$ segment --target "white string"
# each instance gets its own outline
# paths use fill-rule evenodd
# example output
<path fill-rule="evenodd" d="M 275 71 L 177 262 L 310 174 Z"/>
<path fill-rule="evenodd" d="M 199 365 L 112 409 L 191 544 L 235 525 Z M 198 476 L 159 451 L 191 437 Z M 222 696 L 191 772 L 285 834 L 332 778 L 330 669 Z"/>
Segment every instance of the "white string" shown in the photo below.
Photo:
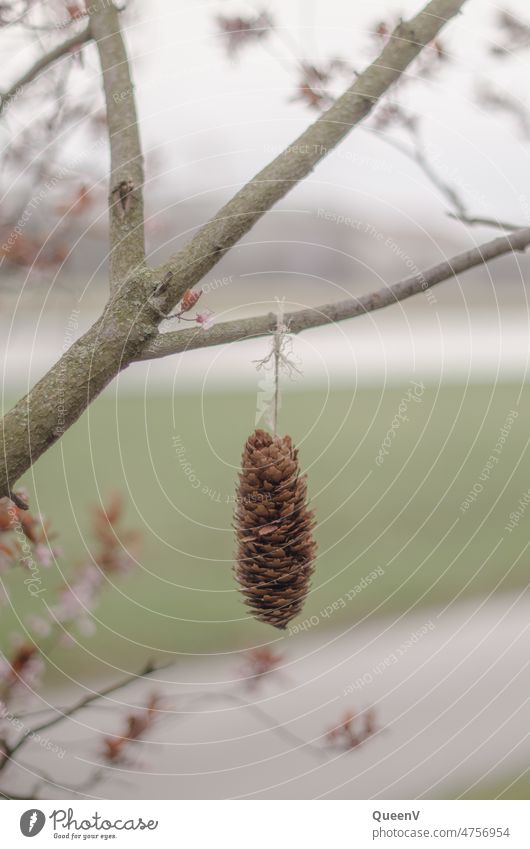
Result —
<path fill-rule="evenodd" d="M 289 329 L 284 319 L 285 305 L 285 299 L 276 298 L 277 308 L 276 328 L 272 335 L 272 342 L 271 349 L 264 359 L 255 361 L 257 370 L 271 369 L 273 377 L 272 391 L 266 394 L 264 407 L 260 411 L 260 416 L 264 416 L 274 435 L 277 436 L 279 411 L 281 407 L 280 375 L 282 371 L 292 378 L 295 373 L 302 374 L 294 360 L 292 346 L 292 339 L 289 335 Z"/>

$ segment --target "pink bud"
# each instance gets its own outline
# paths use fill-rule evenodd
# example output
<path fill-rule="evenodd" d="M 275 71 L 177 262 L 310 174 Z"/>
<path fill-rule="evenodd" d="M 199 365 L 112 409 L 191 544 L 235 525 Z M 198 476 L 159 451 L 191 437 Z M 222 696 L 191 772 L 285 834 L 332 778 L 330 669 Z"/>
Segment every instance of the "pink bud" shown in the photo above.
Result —
<path fill-rule="evenodd" d="M 196 322 L 202 326 L 204 330 L 207 330 L 213 325 L 215 316 L 214 313 L 206 309 L 205 311 L 196 315 Z"/>

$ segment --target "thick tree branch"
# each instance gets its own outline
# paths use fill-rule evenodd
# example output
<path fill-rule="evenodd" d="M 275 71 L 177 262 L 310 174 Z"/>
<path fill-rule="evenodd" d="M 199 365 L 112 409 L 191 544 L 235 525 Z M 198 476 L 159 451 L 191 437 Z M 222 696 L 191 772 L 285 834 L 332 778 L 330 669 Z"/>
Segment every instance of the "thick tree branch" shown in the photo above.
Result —
<path fill-rule="evenodd" d="M 289 313 L 284 316 L 291 333 L 296 334 L 304 330 L 349 319 L 390 305 L 426 290 L 475 266 L 484 264 L 497 257 L 513 251 L 524 251 L 530 244 L 530 228 L 522 228 L 509 235 L 500 237 L 464 252 L 417 275 L 411 276 L 389 287 L 361 296 Z M 265 335 L 274 331 L 277 319 L 275 314 L 270 314 L 218 324 L 206 332 L 199 328 L 159 334 L 139 353 L 138 360 L 156 359 L 189 350 L 234 342 Z"/>
<path fill-rule="evenodd" d="M 102 71 L 111 155 L 111 164 L 109 202 L 110 226 L 110 277 L 111 291 L 124 282 L 129 274 L 144 265 L 145 257 L 143 196 L 143 162 L 133 84 L 131 79 L 129 63 L 119 21 L 119 13 L 110 0 L 97 0 L 89 5 L 92 35 L 96 42 Z"/>
<path fill-rule="evenodd" d="M 433 40 L 448 20 L 459 12 L 466 0 L 432 0 L 415 17 L 398 25 L 379 56 L 328 110 L 277 157 L 240 190 L 159 272 L 162 278 L 168 271 L 174 274 L 172 282 L 163 292 L 157 302 L 162 311 L 169 312 L 176 304 L 186 289 L 196 284 L 253 225 L 300 181 L 310 174 L 314 168 L 372 109 L 379 99 L 401 75 L 427 44 Z"/>
<path fill-rule="evenodd" d="M 2 459 L 0 466 L 0 497 L 9 495 L 18 479 L 79 417 L 92 401 L 119 372 L 128 366 L 156 331 L 157 323 L 160 319 L 157 313 L 150 309 L 147 299 L 145 276 L 150 283 L 151 276 L 147 272 L 131 281 L 129 290 L 121 289 L 110 301 L 102 317 L 78 340 L 68 350 L 27 395 L 20 400 L 0 421 L 0 432 Z"/>
<path fill-rule="evenodd" d="M 13 99 L 18 96 L 19 92 L 27 85 L 37 78 L 41 72 L 61 58 L 69 53 L 77 47 L 85 43 L 91 39 L 91 33 L 90 24 L 66 40 L 57 45 L 48 52 L 41 56 L 36 61 L 6 92 L 0 94 L 0 115 Z"/>

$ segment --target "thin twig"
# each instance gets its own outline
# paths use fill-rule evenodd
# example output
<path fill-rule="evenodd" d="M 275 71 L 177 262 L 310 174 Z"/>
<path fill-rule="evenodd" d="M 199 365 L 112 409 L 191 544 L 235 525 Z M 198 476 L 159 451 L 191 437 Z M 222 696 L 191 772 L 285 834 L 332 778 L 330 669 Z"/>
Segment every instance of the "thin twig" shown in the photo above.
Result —
<path fill-rule="evenodd" d="M 450 203 L 457 215 L 462 216 L 466 216 L 466 207 L 456 188 L 441 177 L 432 164 L 422 144 L 417 130 L 414 132 L 410 131 L 414 142 L 414 148 L 410 147 L 387 135 L 378 133 L 377 137 L 393 148 L 409 158 L 420 168 L 430 181 Z M 517 229 L 516 225 L 510 229 Z"/>
<path fill-rule="evenodd" d="M 503 230 L 507 232 L 514 232 L 512 231 L 522 228 L 520 224 L 516 225 L 515 223 L 494 218 L 475 216 L 470 216 L 466 214 L 459 214 L 451 212 L 446 213 L 450 218 L 472 226 L 487 226 Z"/>
<path fill-rule="evenodd" d="M 494 218 L 469 215 L 466 206 L 455 186 L 442 178 L 429 159 L 428 155 L 423 146 L 417 130 L 413 132 L 409 130 L 413 139 L 414 147 L 412 148 L 391 137 L 384 134 L 377 134 L 378 138 L 412 160 L 423 172 L 429 180 L 449 202 L 453 209 L 447 212 L 448 217 L 471 226 L 488 226 L 503 230 L 507 232 L 511 232 L 521 229 L 522 225 Z"/>
<path fill-rule="evenodd" d="M 59 44 L 43 55 L 15 82 L 11 85 L 9 89 L 0 95 L 0 115 L 7 106 L 18 94 L 22 89 L 38 77 L 41 72 L 61 58 L 69 53 L 75 48 L 90 40 L 92 36 L 89 24 L 86 27 Z"/>
<path fill-rule="evenodd" d="M 284 726 L 280 724 L 265 710 L 258 705 L 252 703 L 237 694 L 220 692 L 213 692 L 193 697 L 189 702 L 200 702 L 216 700 L 223 701 L 228 701 L 240 705 L 256 716 L 260 721 L 266 724 L 267 728 L 275 733 L 297 748 L 304 748 L 309 750 L 320 758 L 326 758 L 327 754 L 325 750 L 316 746 L 311 742 L 305 740 Z"/>
<path fill-rule="evenodd" d="M 79 702 L 62 712 L 58 715 L 32 728 L 25 730 L 21 738 L 12 746 L 7 748 L 4 759 L 0 765 L 0 771 L 5 768 L 6 764 L 12 759 L 14 754 L 34 735 L 43 731 L 59 723 L 81 710 L 89 706 L 92 702 L 109 695 L 126 686 L 134 682 L 147 677 L 154 673 L 165 669 L 173 665 L 173 661 L 165 665 L 157 667 L 151 662 L 147 663 L 145 667 L 138 673 L 131 675 L 117 683 L 115 683 L 100 691 L 91 693 Z"/>

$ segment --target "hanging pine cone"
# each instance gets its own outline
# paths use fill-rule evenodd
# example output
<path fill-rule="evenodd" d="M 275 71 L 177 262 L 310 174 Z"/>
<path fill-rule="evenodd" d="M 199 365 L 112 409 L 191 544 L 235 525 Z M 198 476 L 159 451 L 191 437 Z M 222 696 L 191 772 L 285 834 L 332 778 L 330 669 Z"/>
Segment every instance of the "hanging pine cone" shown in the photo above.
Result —
<path fill-rule="evenodd" d="M 301 609 L 308 591 L 317 545 L 313 539 L 314 513 L 306 506 L 307 488 L 306 476 L 300 474 L 296 451 L 289 436 L 273 436 L 258 428 L 248 439 L 244 448 L 236 502 L 235 525 L 238 547 L 235 573 L 246 602 L 258 620 L 283 629 Z"/>

